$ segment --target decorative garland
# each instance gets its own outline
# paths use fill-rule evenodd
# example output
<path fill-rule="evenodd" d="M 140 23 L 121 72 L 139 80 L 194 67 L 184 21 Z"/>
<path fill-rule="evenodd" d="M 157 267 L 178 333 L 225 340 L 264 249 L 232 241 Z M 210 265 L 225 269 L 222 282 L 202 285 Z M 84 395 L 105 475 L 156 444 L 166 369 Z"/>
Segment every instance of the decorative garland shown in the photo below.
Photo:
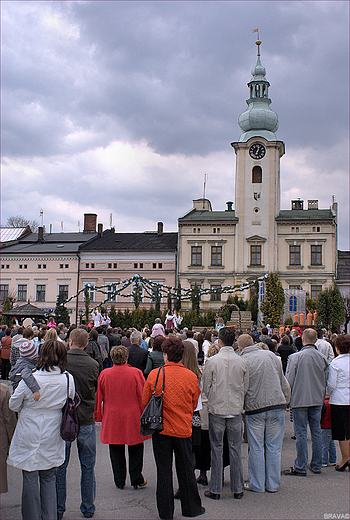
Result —
<path fill-rule="evenodd" d="M 75 294 L 59 305 L 63 306 L 73 299 L 78 297 L 86 288 L 108 296 L 101 302 L 97 305 L 102 305 L 112 300 L 115 296 L 130 297 L 134 295 L 141 295 L 141 291 L 143 290 L 142 298 L 147 297 L 151 299 L 164 296 L 165 297 L 175 299 L 179 298 L 179 290 L 182 301 L 190 300 L 193 292 L 192 288 L 186 289 L 178 287 L 178 288 L 162 285 L 156 282 L 151 281 L 137 274 L 131 278 L 123 281 L 97 286 L 87 284 Z M 210 294 L 220 294 L 224 293 L 231 294 L 248 289 L 254 285 L 258 281 L 264 280 L 269 274 L 266 274 L 252 281 L 232 286 L 224 286 L 214 289 L 205 289 L 197 286 L 199 296 Z M 123 294 L 123 291 L 133 284 L 133 289 L 131 293 Z"/>

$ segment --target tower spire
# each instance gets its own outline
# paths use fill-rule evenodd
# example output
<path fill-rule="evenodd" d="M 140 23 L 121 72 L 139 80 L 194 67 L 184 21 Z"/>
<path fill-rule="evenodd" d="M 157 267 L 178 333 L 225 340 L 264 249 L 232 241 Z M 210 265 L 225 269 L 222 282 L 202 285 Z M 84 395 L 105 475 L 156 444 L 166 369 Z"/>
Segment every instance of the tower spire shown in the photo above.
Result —
<path fill-rule="evenodd" d="M 243 132 L 239 141 L 246 141 L 254 136 L 260 136 L 270 141 L 276 140 L 275 132 L 278 128 L 278 115 L 268 106 L 272 103 L 268 96 L 268 89 L 270 85 L 266 78 L 266 69 L 262 64 L 260 58 L 260 47 L 262 43 L 258 34 L 258 38 L 255 43 L 257 46 L 257 61 L 255 67 L 251 70 L 252 78 L 248 84 L 250 91 L 250 97 L 247 101 L 248 108 L 240 116 L 238 121 L 239 125 Z M 252 31 L 258 33 L 258 29 Z"/>

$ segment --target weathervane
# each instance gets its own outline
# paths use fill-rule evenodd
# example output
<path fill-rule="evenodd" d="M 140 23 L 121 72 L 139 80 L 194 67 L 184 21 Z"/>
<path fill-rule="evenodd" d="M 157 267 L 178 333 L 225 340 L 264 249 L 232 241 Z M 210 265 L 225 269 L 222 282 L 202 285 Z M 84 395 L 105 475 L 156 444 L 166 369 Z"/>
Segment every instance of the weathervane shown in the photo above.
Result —
<path fill-rule="evenodd" d="M 258 47 L 258 51 L 257 55 L 259 58 L 260 54 L 260 46 L 262 42 L 260 41 L 259 36 L 259 29 L 257 28 L 253 30 L 253 33 L 257 33 L 257 41 L 255 42 Z"/>

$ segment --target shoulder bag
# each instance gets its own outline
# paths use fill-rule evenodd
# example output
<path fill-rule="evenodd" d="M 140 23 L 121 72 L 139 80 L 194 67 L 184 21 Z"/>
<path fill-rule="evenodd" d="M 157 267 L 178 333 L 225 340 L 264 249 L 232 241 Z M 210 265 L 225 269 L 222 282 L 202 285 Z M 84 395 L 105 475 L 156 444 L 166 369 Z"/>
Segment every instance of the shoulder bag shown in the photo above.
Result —
<path fill-rule="evenodd" d="M 69 377 L 66 372 L 67 382 L 67 398 L 65 403 L 62 409 L 62 418 L 60 430 L 60 435 L 63 440 L 71 442 L 75 440 L 78 434 L 79 425 L 78 420 L 76 408 L 80 405 L 81 400 L 76 391 L 74 399 L 69 398 Z M 77 397 L 78 401 L 74 402 Z"/>
<path fill-rule="evenodd" d="M 163 366 L 159 367 L 152 395 L 141 416 L 140 423 L 140 434 L 145 436 L 152 435 L 154 432 L 163 430 L 163 416 L 162 412 L 163 408 L 163 396 L 165 380 L 165 371 Z M 161 369 L 163 372 L 163 380 L 162 391 L 160 395 L 155 395 L 157 383 Z"/>

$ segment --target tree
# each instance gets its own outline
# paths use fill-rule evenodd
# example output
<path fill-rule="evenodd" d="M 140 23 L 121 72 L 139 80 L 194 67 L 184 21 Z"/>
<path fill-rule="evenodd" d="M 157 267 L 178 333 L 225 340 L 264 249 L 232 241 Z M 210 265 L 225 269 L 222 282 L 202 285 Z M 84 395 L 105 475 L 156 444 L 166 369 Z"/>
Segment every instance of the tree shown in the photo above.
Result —
<path fill-rule="evenodd" d="M 59 323 L 64 323 L 64 325 L 68 327 L 70 324 L 70 319 L 68 311 L 64 304 L 66 300 L 63 293 L 62 292 L 58 294 L 56 302 L 55 314 L 56 322 Z"/>
<path fill-rule="evenodd" d="M 264 300 L 261 305 L 261 309 L 264 316 L 264 320 L 263 320 L 265 324 L 269 323 L 272 328 L 278 327 L 281 323 L 281 319 L 283 314 L 285 299 L 283 288 L 278 276 L 278 273 L 269 273 L 267 278 L 265 282 L 265 293 Z"/>
<path fill-rule="evenodd" d="M 192 287 L 191 298 L 192 306 L 192 310 L 197 312 L 197 314 L 199 313 L 200 305 L 200 291 L 196 282 L 193 288 Z"/>
<path fill-rule="evenodd" d="M 2 308 L 2 312 L 6 312 L 10 310 L 11 310 L 12 306 L 11 301 L 9 296 L 6 296 L 4 300 Z M 5 325 L 7 324 L 7 320 L 6 316 L 3 315 L 1 318 L 1 325 Z"/>
<path fill-rule="evenodd" d="M 174 305 L 174 310 L 178 312 L 181 308 L 181 285 L 179 281 L 178 282 L 176 290 Z"/>
<path fill-rule="evenodd" d="M 89 316 L 90 308 L 89 310 L 90 303 L 91 299 L 90 301 L 89 287 L 86 285 L 84 289 L 84 294 L 85 312 L 85 320 L 86 326 L 89 322 Z"/>
<path fill-rule="evenodd" d="M 167 294 L 167 306 L 170 313 L 172 310 L 172 299 L 170 289 Z"/>
<path fill-rule="evenodd" d="M 112 303 L 111 308 L 109 313 L 109 317 L 111 320 L 111 327 L 113 327 L 113 328 L 118 326 L 118 319 L 117 314 L 115 308 L 115 307 Z"/>
<path fill-rule="evenodd" d="M 16 228 L 21 227 L 25 227 L 29 226 L 32 232 L 36 232 L 38 230 L 39 224 L 36 220 L 29 220 L 24 217 L 20 215 L 15 215 L 17 216 L 11 216 L 7 218 L 7 226 L 10 227 L 14 227 Z"/>
<path fill-rule="evenodd" d="M 136 280 L 134 285 L 132 293 L 133 297 L 133 301 L 135 306 L 135 309 L 139 309 L 138 308 L 142 300 L 142 287 L 138 280 Z"/>
<path fill-rule="evenodd" d="M 344 324 L 345 320 L 345 311 L 343 299 L 337 286 L 333 284 L 333 287 L 326 289 L 320 293 L 319 293 L 316 304 L 317 312 L 317 324 L 327 329 L 331 329 L 333 333 L 336 332 L 339 325 Z"/>
<path fill-rule="evenodd" d="M 317 301 L 310 297 L 310 296 L 309 292 L 306 292 L 306 299 L 305 303 L 306 311 L 308 312 L 312 312 L 312 313 L 316 310 L 317 306 L 316 302 Z"/>
<path fill-rule="evenodd" d="M 253 323 L 257 323 L 258 315 L 258 307 L 259 289 L 259 285 L 258 281 L 256 281 L 253 287 L 254 287 L 254 293 L 250 300 L 248 304 L 247 308 L 251 313 Z"/>

